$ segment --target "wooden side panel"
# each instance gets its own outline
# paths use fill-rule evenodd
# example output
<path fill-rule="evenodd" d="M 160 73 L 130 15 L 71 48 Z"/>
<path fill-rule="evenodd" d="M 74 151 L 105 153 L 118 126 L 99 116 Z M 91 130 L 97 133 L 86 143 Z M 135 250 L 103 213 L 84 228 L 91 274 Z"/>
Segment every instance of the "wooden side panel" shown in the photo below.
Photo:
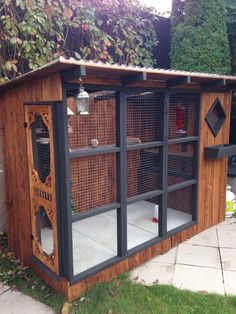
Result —
<path fill-rule="evenodd" d="M 204 147 L 220 144 L 228 143 L 229 139 L 229 130 L 231 107 L 231 94 L 229 93 L 222 94 L 212 93 L 204 93 L 202 96 L 201 130 L 200 137 L 200 149 L 199 172 L 199 192 L 198 196 L 199 204 L 198 203 L 199 211 L 198 219 L 199 217 L 198 232 L 200 232 L 220 222 L 224 219 L 225 209 L 225 198 L 226 192 L 225 192 L 227 177 L 227 158 L 217 160 L 207 159 L 204 158 Z M 205 120 L 207 114 L 217 97 L 219 98 L 226 113 L 227 117 L 223 126 L 215 138 Z"/>
<path fill-rule="evenodd" d="M 30 219 L 30 206 L 27 153 L 25 129 L 23 125 L 24 121 L 24 102 L 45 101 L 58 101 L 62 100 L 62 94 L 60 76 L 59 74 L 55 74 L 46 78 L 22 85 L 1 94 L 1 99 L 0 106 L 1 114 L 0 118 L 3 128 L 3 139 L 5 167 L 6 202 L 8 221 L 8 238 L 10 250 L 14 251 L 17 256 L 27 263 L 32 255 L 32 251 L 30 235 L 31 234 Z"/>

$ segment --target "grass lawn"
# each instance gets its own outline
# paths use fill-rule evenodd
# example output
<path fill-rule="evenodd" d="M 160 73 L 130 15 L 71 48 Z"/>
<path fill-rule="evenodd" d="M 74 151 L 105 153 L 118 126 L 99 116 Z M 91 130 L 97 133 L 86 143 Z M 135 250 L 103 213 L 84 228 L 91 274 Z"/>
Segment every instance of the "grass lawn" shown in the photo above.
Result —
<path fill-rule="evenodd" d="M 131 314 L 133 313 L 138 314 L 152 313 L 161 314 L 189 314 L 193 313 L 206 314 L 236 314 L 236 297 L 227 297 L 203 293 L 195 293 L 186 291 L 182 291 L 170 286 L 158 285 L 147 287 L 130 281 L 126 273 L 108 284 L 100 284 L 91 290 L 72 304 L 71 312 L 75 314 L 116 314 L 126 313 Z M 31 270 L 21 264 L 19 260 L 15 259 L 12 253 L 8 252 L 6 244 L 6 237 L 0 236 L 0 279 L 13 287 L 13 289 L 19 290 L 52 307 L 59 313 L 65 301 L 65 298 L 59 296 L 50 288 Z"/>

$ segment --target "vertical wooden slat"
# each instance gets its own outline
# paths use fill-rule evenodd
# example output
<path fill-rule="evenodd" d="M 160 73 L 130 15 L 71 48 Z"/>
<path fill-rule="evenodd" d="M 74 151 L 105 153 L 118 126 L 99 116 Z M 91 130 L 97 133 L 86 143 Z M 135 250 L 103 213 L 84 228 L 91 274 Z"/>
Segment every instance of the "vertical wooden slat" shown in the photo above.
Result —
<path fill-rule="evenodd" d="M 62 99 L 61 83 L 59 74 L 48 77 L 44 79 L 39 79 L 34 81 L 29 84 L 22 85 L 9 90 L 1 94 L 1 101 L 0 105 L 3 115 L 0 119 L 3 127 L 3 147 L 4 151 L 6 199 L 8 230 L 8 236 L 9 248 L 17 254 L 15 255 L 29 264 L 32 253 L 31 241 L 30 236 L 31 232 L 30 221 L 30 207 L 29 190 L 27 157 L 25 130 L 23 126 L 24 121 L 24 102 L 37 101 L 57 101 Z"/>
<path fill-rule="evenodd" d="M 199 192 L 198 196 L 199 206 L 199 212 L 198 216 L 199 220 L 198 228 L 198 232 L 202 231 L 218 223 L 224 219 L 225 205 L 225 190 L 227 178 L 227 158 L 217 160 L 205 159 L 204 156 L 204 147 L 209 146 L 228 143 L 229 137 L 229 129 L 231 106 L 231 94 L 229 93 L 224 94 L 212 93 L 204 93 L 202 99 L 201 133 L 200 142 L 199 180 Z M 206 115 L 210 109 L 217 97 L 219 98 L 226 113 L 227 118 L 222 128 L 219 132 L 216 137 L 212 133 L 205 120 Z"/>

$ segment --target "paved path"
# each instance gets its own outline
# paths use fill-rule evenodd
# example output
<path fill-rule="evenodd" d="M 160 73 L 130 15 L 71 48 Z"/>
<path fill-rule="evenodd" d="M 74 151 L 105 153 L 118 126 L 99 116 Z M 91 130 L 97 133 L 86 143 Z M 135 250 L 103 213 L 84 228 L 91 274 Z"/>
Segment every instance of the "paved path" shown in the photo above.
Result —
<path fill-rule="evenodd" d="M 236 219 L 232 218 L 195 236 L 174 248 L 165 254 L 157 257 L 137 268 L 131 272 L 131 278 L 146 285 L 151 285 L 154 283 L 166 284 L 175 286 L 181 289 L 187 289 L 193 291 L 201 291 L 229 295 L 236 295 Z"/>
<path fill-rule="evenodd" d="M 11 288 L 0 283 L 0 313 L 3 314 L 55 314 L 55 312 L 49 307 L 18 291 L 15 291 L 11 290 Z"/>
<path fill-rule="evenodd" d="M 156 283 L 173 285 L 181 289 L 186 289 L 194 291 L 203 291 L 212 292 L 224 295 L 236 295 L 236 219 L 230 219 L 220 224 L 197 235 L 163 255 L 157 257 L 137 268 L 131 272 L 131 278 L 146 285 L 150 285 Z M 54 314 L 53 310 L 47 306 L 17 291 L 13 291 L 8 287 L 0 283 L 0 314 Z"/>

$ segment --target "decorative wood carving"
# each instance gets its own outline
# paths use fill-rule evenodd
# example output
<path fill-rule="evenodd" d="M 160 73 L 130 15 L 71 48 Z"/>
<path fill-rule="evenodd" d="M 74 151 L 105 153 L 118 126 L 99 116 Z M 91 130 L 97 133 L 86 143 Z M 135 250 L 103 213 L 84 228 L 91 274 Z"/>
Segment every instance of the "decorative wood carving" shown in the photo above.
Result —
<path fill-rule="evenodd" d="M 51 119 L 50 121 L 51 116 L 48 116 L 50 115 L 46 112 L 43 112 L 42 115 L 43 121 L 49 129 L 50 127 Z"/>
<path fill-rule="evenodd" d="M 28 112 L 28 114 L 26 118 L 29 125 L 31 125 L 34 121 L 35 123 L 35 113 L 33 112 Z"/>
<path fill-rule="evenodd" d="M 32 239 L 33 254 L 43 263 L 54 272 L 58 274 L 58 250 L 57 227 L 56 197 L 55 182 L 54 150 L 53 141 L 53 135 L 52 114 L 50 105 L 34 106 L 27 105 L 25 108 L 25 117 L 28 124 L 26 129 L 28 154 L 29 174 L 30 186 L 31 208 L 31 218 L 33 241 Z M 41 181 L 38 171 L 34 167 L 33 141 L 32 130 L 32 125 L 35 121 L 36 115 L 41 115 L 42 120 L 48 129 L 49 138 L 50 160 L 50 174 L 46 177 L 45 182 Z M 53 240 L 53 250 L 50 254 L 44 253 L 40 240 L 40 234 L 38 234 L 38 228 L 37 215 L 41 207 L 44 209 L 52 226 Z"/>
<path fill-rule="evenodd" d="M 47 187 L 51 187 L 51 183 L 52 179 L 51 178 L 51 174 L 46 178 L 45 183 L 45 184 Z"/>
<path fill-rule="evenodd" d="M 39 182 L 40 181 L 39 176 L 37 170 L 33 169 L 32 168 L 31 177 L 32 181 L 37 182 Z"/>

